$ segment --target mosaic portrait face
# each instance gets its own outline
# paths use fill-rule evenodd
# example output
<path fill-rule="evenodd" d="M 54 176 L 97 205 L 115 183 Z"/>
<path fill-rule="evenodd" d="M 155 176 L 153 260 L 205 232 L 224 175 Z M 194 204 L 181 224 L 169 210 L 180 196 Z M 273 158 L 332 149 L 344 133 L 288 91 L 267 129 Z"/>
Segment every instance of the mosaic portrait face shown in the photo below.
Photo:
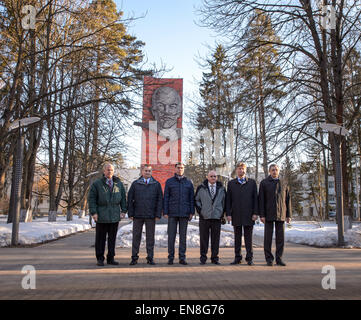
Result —
<path fill-rule="evenodd" d="M 181 98 L 176 90 L 172 88 L 168 87 L 160 87 L 154 91 L 152 98 L 152 108 L 151 110 L 154 117 L 157 122 L 159 130 L 176 128 L 177 123 L 177 119 L 181 116 L 182 110 Z"/>

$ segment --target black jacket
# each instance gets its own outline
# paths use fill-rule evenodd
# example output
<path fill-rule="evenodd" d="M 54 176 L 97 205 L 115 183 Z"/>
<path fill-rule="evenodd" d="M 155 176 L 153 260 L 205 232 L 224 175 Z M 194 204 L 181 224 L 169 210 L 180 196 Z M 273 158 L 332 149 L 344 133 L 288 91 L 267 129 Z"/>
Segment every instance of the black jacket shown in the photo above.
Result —
<path fill-rule="evenodd" d="M 131 186 L 128 193 L 128 216 L 138 218 L 161 218 L 162 210 L 163 196 L 162 189 L 160 183 L 152 177 L 147 185 L 144 181 L 144 177 L 140 177 L 140 178 L 134 181 Z"/>
<path fill-rule="evenodd" d="M 184 176 L 180 180 L 175 173 L 174 177 L 170 178 L 166 181 L 164 192 L 163 213 L 164 215 L 168 215 L 172 217 L 189 217 L 190 215 L 194 215 L 195 210 L 194 205 L 194 189 L 193 184 L 191 180 Z"/>
<path fill-rule="evenodd" d="M 238 226 L 242 225 L 246 226 L 250 226 L 254 225 L 254 221 L 252 219 L 252 215 L 258 215 L 258 203 L 257 186 L 255 180 L 250 178 L 246 177 L 246 183 L 242 185 L 239 183 L 237 178 L 232 180 L 228 183 L 226 199 L 226 215 L 232 217 L 232 226 Z"/>
<path fill-rule="evenodd" d="M 270 176 L 265 179 L 261 181 L 259 191 L 259 209 L 260 217 L 265 217 L 267 221 L 285 221 L 288 217 L 290 218 L 292 214 L 291 209 L 291 201 L 289 189 L 288 185 L 283 181 L 279 179 L 275 180 Z"/>

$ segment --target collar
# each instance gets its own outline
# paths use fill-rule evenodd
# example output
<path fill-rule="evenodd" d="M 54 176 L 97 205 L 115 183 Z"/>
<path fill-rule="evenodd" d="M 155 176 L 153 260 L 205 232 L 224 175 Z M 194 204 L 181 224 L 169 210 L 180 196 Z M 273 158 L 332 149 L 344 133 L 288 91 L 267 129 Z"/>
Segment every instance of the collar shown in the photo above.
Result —
<path fill-rule="evenodd" d="M 211 184 L 209 181 L 208 183 L 208 187 L 211 188 L 212 186 L 215 187 L 217 186 L 217 183 Z"/>
<path fill-rule="evenodd" d="M 278 176 L 278 178 L 273 178 L 270 174 L 269 176 L 269 180 L 274 181 L 279 181 L 280 180 Z"/>
<path fill-rule="evenodd" d="M 247 176 L 242 177 L 244 178 L 239 178 L 237 175 L 237 181 L 241 184 L 243 184 L 247 182 L 248 180 Z"/>

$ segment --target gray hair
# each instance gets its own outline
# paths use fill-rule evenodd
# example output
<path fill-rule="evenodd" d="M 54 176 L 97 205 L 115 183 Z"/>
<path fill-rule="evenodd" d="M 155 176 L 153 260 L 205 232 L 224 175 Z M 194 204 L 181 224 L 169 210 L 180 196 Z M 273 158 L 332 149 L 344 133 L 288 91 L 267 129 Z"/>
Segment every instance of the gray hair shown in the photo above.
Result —
<path fill-rule="evenodd" d="M 114 170 L 114 166 L 110 163 L 105 163 L 103 167 L 103 171 L 107 169 L 108 167 L 112 167 Z"/>

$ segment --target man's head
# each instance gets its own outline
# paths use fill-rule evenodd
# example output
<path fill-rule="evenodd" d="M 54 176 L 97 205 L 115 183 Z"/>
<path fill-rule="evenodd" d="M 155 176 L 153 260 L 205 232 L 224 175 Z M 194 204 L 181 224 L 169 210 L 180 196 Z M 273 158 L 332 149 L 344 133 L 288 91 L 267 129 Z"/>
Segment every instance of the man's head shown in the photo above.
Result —
<path fill-rule="evenodd" d="M 277 179 L 279 176 L 279 169 L 278 165 L 274 164 L 271 164 L 269 167 L 269 174 L 270 174 L 272 178 Z"/>
<path fill-rule="evenodd" d="M 104 176 L 109 179 L 113 179 L 112 178 L 114 174 L 114 166 L 112 164 L 108 163 L 106 163 L 103 167 Z"/>
<path fill-rule="evenodd" d="M 184 172 L 184 168 L 185 168 L 183 163 L 179 162 L 175 164 L 175 166 L 176 174 L 180 176 L 183 176 Z"/>
<path fill-rule="evenodd" d="M 152 106 L 151 110 L 155 120 L 156 120 L 159 129 L 166 129 L 175 128 L 177 124 L 177 119 L 181 116 L 182 112 L 182 102 L 180 97 L 177 91 L 170 87 L 158 87 L 154 92 L 152 98 Z"/>
<path fill-rule="evenodd" d="M 143 178 L 147 179 L 151 177 L 152 175 L 152 169 L 151 165 L 147 164 L 145 164 L 142 169 L 142 174 Z"/>
<path fill-rule="evenodd" d="M 217 180 L 217 176 L 216 171 L 212 170 L 208 172 L 207 179 L 210 184 L 215 184 Z"/>
<path fill-rule="evenodd" d="M 241 178 L 245 176 L 246 174 L 247 168 L 246 164 L 242 162 L 238 162 L 236 166 L 236 172 L 237 176 Z"/>

